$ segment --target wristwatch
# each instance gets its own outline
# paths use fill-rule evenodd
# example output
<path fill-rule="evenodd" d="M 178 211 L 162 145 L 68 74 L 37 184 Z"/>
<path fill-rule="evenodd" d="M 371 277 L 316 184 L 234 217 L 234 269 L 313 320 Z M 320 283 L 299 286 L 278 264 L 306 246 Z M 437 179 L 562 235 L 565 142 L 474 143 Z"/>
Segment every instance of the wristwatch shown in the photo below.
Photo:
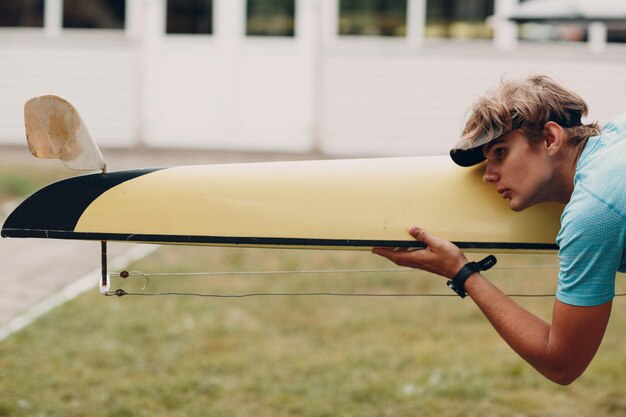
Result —
<path fill-rule="evenodd" d="M 490 255 L 485 258 L 477 262 L 469 262 L 464 265 L 451 280 L 447 281 L 447 285 L 462 298 L 465 298 L 467 294 L 464 285 L 467 279 L 476 272 L 487 270 L 494 266 L 497 262 L 495 255 Z"/>

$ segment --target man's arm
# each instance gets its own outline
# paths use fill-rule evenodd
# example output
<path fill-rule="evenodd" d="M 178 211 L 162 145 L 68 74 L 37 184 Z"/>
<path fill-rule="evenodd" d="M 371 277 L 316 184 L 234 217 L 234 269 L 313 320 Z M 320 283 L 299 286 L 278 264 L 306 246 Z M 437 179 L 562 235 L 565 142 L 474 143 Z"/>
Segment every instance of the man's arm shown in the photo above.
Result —
<path fill-rule="evenodd" d="M 547 323 L 518 305 L 490 282 L 479 274 L 475 274 L 466 281 L 465 289 L 504 340 L 524 359 L 543 375 L 554 382 L 565 385 L 570 384 L 583 373 L 595 355 L 602 339 L 610 316 L 612 301 L 597 306 L 587 307 L 572 306 L 555 300 L 553 308 L 552 323 Z"/>
<path fill-rule="evenodd" d="M 602 339 L 609 319 L 612 302 L 590 307 L 582 307 L 572 306 L 555 300 L 551 325 L 521 307 L 480 274 L 475 272 L 465 283 L 465 289 L 503 339 L 524 359 L 548 379 L 560 384 L 569 384 L 582 374 L 595 355 Z M 430 235 L 421 229 L 411 227 L 410 232 L 413 237 L 427 245 L 426 249 L 413 251 L 397 251 L 377 248 L 373 252 L 391 260 L 399 265 L 421 269 L 451 278 L 467 261 L 460 249 L 451 243 Z"/>

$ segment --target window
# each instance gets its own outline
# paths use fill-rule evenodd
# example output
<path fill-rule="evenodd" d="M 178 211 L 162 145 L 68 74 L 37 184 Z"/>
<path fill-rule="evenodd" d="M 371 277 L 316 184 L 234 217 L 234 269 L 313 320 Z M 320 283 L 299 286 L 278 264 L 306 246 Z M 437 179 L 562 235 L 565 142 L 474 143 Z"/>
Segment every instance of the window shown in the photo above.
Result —
<path fill-rule="evenodd" d="M 253 36 L 284 36 L 291 37 L 295 35 L 295 0 L 247 0 L 246 15 L 246 34 Z"/>
<path fill-rule="evenodd" d="M 213 4 L 212 0 L 167 0 L 167 11 L 166 32 L 170 34 L 213 34 Z"/>
<path fill-rule="evenodd" d="M 622 43 L 626 43 L 626 28 L 618 29 L 611 29 L 610 26 L 607 32 L 607 42 Z"/>
<path fill-rule="evenodd" d="M 487 39 L 492 37 L 492 30 L 486 23 L 486 18 L 494 14 L 494 0 L 427 0 L 426 33 L 426 37 L 435 38 L 478 39 Z"/>
<path fill-rule="evenodd" d="M 407 0 L 339 0 L 339 26 L 338 30 L 340 35 L 388 36 L 406 36 L 406 20 Z"/>
<path fill-rule="evenodd" d="M 110 29 L 123 29 L 125 20 L 125 0 L 63 0 L 63 28 L 87 28 Z"/>
<path fill-rule="evenodd" d="M 0 0 L 0 27 L 43 27 L 44 13 L 44 0 Z"/>
<path fill-rule="evenodd" d="M 582 14 L 578 18 L 571 19 L 571 14 L 566 10 L 557 9 L 556 6 L 547 2 L 544 6 L 543 10 L 534 9 L 536 18 L 527 21 L 523 20 L 518 23 L 518 39 L 525 41 L 535 41 L 539 42 L 552 41 L 588 42 L 589 38 L 589 25 L 594 20 Z M 607 30 L 607 42 L 626 43 L 626 28 L 625 21 L 621 21 L 607 14 L 600 21 L 606 20 Z M 558 11 L 562 12 L 562 19 L 548 17 L 558 15 Z M 520 4 L 524 3 L 529 0 L 520 0 Z"/>

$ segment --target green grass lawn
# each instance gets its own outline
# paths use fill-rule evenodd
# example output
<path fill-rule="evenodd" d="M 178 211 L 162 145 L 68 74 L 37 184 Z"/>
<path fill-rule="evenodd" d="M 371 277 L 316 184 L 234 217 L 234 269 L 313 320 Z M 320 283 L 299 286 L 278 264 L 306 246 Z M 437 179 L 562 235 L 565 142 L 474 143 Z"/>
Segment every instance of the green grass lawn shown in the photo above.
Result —
<path fill-rule="evenodd" d="M 0 416 L 478 416 L 626 416 L 626 353 L 623 346 L 626 329 L 626 298 L 616 298 L 611 322 L 600 352 L 584 376 L 571 386 L 565 388 L 546 381 L 516 356 L 497 335 L 470 300 L 456 297 L 390 297 L 277 296 L 242 298 L 158 297 L 103 297 L 95 288 L 0 343 Z M 444 279 L 414 271 L 406 273 L 358 273 L 298 275 L 152 278 L 145 291 L 186 291 L 219 294 L 266 292 L 450 293 Z M 391 264 L 366 252 L 311 251 L 165 247 L 128 268 L 145 272 L 357 268 L 390 268 Z M 554 292 L 556 269 L 535 267 L 556 264 L 554 256 L 500 256 L 499 267 L 485 274 L 508 292 Z M 544 318 L 550 318 L 552 298 L 534 298 L 517 300 Z M 115 279 L 113 287 L 142 292 L 144 278 Z"/>
<path fill-rule="evenodd" d="M 42 167 L 34 168 L 21 165 L 6 164 L 0 165 L 0 204 L 13 200 L 25 197 L 40 188 L 53 182 L 76 175 L 76 171 L 71 171 L 59 165 L 49 164 L 42 163 Z"/>

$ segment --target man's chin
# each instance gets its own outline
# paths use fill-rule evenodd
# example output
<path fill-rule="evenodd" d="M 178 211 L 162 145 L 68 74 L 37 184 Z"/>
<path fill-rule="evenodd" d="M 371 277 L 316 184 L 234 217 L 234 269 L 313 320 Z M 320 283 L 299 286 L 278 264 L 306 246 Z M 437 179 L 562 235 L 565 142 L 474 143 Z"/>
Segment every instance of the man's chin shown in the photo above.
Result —
<path fill-rule="evenodd" d="M 519 212 L 524 210 L 532 206 L 539 204 L 541 202 L 533 201 L 520 201 L 510 200 L 509 203 L 510 208 L 512 211 Z"/>
<path fill-rule="evenodd" d="M 510 200 L 509 203 L 510 209 L 515 212 L 519 212 L 527 208 L 527 205 L 522 204 L 513 200 Z"/>

